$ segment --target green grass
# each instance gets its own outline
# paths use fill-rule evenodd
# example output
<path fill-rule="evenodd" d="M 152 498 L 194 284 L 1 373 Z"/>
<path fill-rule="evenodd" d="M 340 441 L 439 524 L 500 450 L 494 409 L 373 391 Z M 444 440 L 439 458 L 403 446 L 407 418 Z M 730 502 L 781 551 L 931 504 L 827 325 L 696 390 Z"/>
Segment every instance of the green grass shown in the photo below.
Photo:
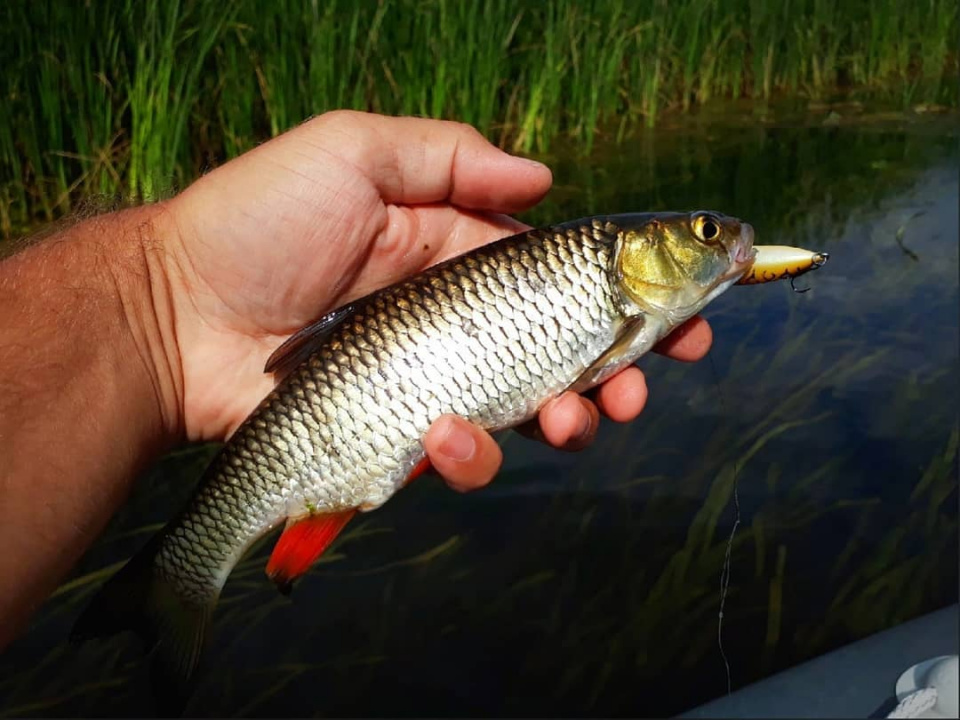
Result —
<path fill-rule="evenodd" d="M 92 194 L 148 200 L 167 195 L 207 169 L 320 112 L 342 107 L 456 119 L 472 123 L 498 143 L 515 150 L 544 152 L 559 141 L 589 152 L 596 136 L 626 137 L 635 125 L 653 125 L 665 112 L 686 111 L 715 99 L 749 97 L 761 101 L 789 95 L 818 101 L 840 93 L 892 103 L 896 107 L 956 103 L 958 6 L 950 0 L 902 3 L 897 0 L 637 0 L 519 0 L 232 0 L 228 2 L 103 0 L 93 3 L 12 1 L 0 7 L 0 233 L 7 237 L 70 211 L 78 199 Z"/>

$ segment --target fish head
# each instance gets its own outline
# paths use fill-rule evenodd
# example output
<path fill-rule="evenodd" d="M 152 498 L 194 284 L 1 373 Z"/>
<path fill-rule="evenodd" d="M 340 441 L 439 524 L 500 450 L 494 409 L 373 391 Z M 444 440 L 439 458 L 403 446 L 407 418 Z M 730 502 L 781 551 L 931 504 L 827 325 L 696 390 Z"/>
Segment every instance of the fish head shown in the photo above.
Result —
<path fill-rule="evenodd" d="M 646 312 L 653 312 L 666 316 L 674 324 L 695 314 L 713 299 L 739 280 L 751 267 L 755 259 L 754 232 L 752 226 L 735 218 L 711 211 L 698 211 L 690 213 L 655 213 L 621 216 L 618 220 L 617 246 L 614 258 L 614 272 L 621 291 L 627 300 Z"/>

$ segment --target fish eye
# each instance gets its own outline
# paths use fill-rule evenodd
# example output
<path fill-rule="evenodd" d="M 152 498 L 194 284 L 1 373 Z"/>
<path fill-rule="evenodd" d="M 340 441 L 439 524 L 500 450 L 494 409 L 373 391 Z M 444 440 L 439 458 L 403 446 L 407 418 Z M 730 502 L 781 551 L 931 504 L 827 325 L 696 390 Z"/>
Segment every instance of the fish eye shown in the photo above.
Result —
<path fill-rule="evenodd" d="M 716 241 L 722 233 L 720 221 L 716 218 L 708 214 L 699 214 L 693 218 L 692 228 L 694 233 L 699 240 L 709 243 Z"/>

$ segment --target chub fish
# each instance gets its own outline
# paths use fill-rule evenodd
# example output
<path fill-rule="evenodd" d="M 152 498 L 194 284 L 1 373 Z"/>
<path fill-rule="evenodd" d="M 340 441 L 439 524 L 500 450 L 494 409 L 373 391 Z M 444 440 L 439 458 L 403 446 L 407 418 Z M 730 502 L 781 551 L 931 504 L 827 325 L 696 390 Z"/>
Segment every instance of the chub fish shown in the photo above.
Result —
<path fill-rule="evenodd" d="M 307 570 L 354 514 L 377 509 L 426 465 L 422 436 L 440 414 L 455 413 L 490 431 L 513 427 L 535 416 L 544 403 L 566 390 L 585 391 L 626 367 L 749 272 L 756 256 L 751 225 L 716 212 L 601 215 L 524 232 L 476 249 L 339 308 L 291 337 L 270 358 L 265 369 L 281 378 L 275 388 L 244 421 L 212 461 L 188 505 L 109 581 L 75 624 L 75 639 L 133 629 L 155 648 L 154 671 L 167 699 L 184 694 L 198 663 L 207 623 L 231 570 L 254 541 L 282 524 L 286 525 L 267 566 L 268 574 L 283 590 Z"/>

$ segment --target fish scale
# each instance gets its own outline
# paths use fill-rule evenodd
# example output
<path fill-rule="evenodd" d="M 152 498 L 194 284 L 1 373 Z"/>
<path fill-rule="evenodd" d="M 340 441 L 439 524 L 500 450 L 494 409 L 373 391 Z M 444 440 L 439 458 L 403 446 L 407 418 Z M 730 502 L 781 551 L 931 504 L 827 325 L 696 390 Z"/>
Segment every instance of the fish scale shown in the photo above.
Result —
<path fill-rule="evenodd" d="M 271 357 L 266 369 L 282 378 L 215 456 L 188 505 L 102 588 L 74 626 L 74 637 L 110 634 L 129 627 L 157 646 L 153 667 L 159 698 L 181 707 L 198 663 L 205 629 L 225 581 L 245 550 L 270 529 L 287 522 L 266 569 L 283 592 L 306 571 L 356 512 L 377 508 L 425 468 L 422 440 L 432 422 L 445 413 L 457 414 L 490 431 L 512 427 L 534 416 L 545 402 L 568 389 L 581 392 L 600 383 L 651 349 L 655 343 L 742 277 L 754 262 L 753 229 L 730 216 L 700 213 L 642 213 L 591 218 L 514 235 L 452 259 L 337 310 L 290 337 Z M 784 273 L 798 273 L 795 255 L 779 253 L 790 262 Z"/>
<path fill-rule="evenodd" d="M 481 252 L 437 266 L 418 277 L 371 296 L 358 304 L 352 321 L 344 322 L 309 360 L 282 381 L 234 435 L 208 473 L 208 480 L 164 539 L 156 558 L 157 566 L 182 595 L 202 599 L 219 590 L 237 559 L 254 540 L 292 514 L 341 511 L 349 507 L 376 508 L 391 496 L 423 455 L 421 439 L 432 421 L 444 413 L 456 413 L 490 430 L 517 424 L 576 379 L 612 341 L 621 317 L 609 270 L 614 235 L 590 224 L 563 233 L 535 232 L 516 245 L 493 244 Z M 219 523 L 197 522 L 218 513 Z M 195 533 L 206 537 L 199 552 Z"/>

